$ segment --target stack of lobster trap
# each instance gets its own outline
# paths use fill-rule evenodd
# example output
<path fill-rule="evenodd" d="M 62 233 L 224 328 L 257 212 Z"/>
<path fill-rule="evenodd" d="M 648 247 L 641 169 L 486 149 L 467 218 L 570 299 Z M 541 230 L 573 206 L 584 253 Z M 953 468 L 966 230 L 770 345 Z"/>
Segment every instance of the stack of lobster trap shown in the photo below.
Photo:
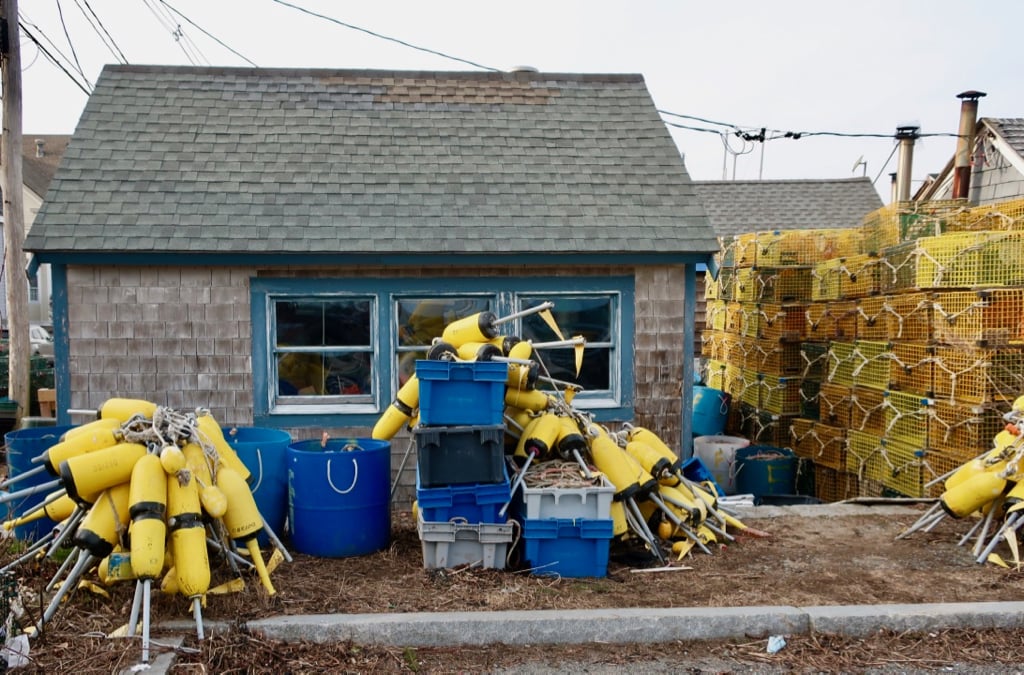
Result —
<path fill-rule="evenodd" d="M 706 282 L 707 328 L 702 337 L 703 378 L 706 385 L 731 394 L 726 433 L 744 436 L 753 443 L 791 447 L 798 456 L 813 460 L 816 496 L 828 502 L 856 496 L 938 496 L 943 486 L 933 480 L 988 449 L 1012 401 L 1024 392 L 1024 199 L 975 208 L 962 201 L 893 204 L 868 214 L 858 228 L 762 231 L 721 239 L 718 276 Z"/>

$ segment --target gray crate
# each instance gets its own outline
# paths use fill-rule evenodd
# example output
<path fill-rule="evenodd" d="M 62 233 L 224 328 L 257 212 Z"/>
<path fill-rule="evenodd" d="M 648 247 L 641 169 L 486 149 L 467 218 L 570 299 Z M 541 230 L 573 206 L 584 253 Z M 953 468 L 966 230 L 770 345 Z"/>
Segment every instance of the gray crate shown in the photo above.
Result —
<path fill-rule="evenodd" d="M 424 521 L 421 512 L 418 517 L 418 531 L 422 545 L 424 565 L 425 569 L 451 568 L 466 565 L 495 569 L 504 569 L 509 545 L 513 537 L 513 523 L 485 523 L 471 524 L 463 519 L 456 519 L 446 522 Z"/>

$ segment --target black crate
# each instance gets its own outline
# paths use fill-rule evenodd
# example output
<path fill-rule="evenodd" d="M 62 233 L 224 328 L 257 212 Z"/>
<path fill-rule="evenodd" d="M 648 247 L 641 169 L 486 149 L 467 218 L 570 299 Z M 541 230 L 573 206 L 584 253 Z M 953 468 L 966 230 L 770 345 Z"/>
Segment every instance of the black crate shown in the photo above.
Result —
<path fill-rule="evenodd" d="M 420 486 L 425 487 L 479 483 L 499 483 L 506 480 L 504 461 L 504 425 L 475 426 L 419 427 L 413 431 L 417 448 L 417 467 Z"/>

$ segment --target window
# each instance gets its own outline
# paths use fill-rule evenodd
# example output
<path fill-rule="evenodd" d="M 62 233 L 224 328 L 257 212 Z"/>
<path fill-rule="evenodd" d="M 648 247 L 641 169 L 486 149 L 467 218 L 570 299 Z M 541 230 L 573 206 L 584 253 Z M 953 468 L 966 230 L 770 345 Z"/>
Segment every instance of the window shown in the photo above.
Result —
<path fill-rule="evenodd" d="M 516 279 L 504 278 L 485 279 L 254 279 L 251 284 L 255 421 L 280 426 L 372 426 L 437 338 L 452 321 L 485 311 L 510 320 L 500 321 L 499 333 L 531 341 L 542 364 L 540 387 L 564 389 L 568 383 L 582 388 L 572 405 L 592 411 L 598 420 L 627 419 L 632 417 L 633 277 L 571 277 Z M 527 311 L 551 301 L 550 315 L 565 339 L 580 335 L 587 340 L 578 372 L 576 352 L 571 345 L 558 345 L 559 337 L 544 315 Z"/>
<path fill-rule="evenodd" d="M 28 301 L 32 303 L 37 303 L 40 301 L 38 276 L 32 275 L 28 277 Z"/>

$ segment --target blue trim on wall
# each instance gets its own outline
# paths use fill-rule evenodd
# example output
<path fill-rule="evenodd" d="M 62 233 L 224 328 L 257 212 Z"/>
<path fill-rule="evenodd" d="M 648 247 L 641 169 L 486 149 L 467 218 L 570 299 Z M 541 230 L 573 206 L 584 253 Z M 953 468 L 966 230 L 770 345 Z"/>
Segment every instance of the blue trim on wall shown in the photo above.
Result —
<path fill-rule="evenodd" d="M 153 252 L 137 253 L 125 251 L 113 252 L 53 252 L 42 250 L 34 253 L 39 263 L 87 265 L 198 266 L 257 266 L 265 267 L 288 266 L 358 266 L 420 267 L 437 265 L 451 267 L 491 267 L 512 265 L 547 266 L 581 265 L 620 266 L 671 265 L 706 263 L 712 258 L 713 253 L 663 253 L 654 251 L 649 253 L 589 253 L 545 255 L 525 252 L 508 254 L 499 252 L 455 254 L 435 253 L 365 253 L 361 254 L 325 253 L 169 253 Z"/>
<path fill-rule="evenodd" d="M 65 265 L 51 265 L 51 296 L 54 338 L 56 406 L 57 425 L 71 425 L 73 421 L 67 411 L 70 407 L 71 395 L 69 324 L 69 307 L 67 269 Z"/>
<path fill-rule="evenodd" d="M 694 265 L 686 265 L 684 271 L 684 310 L 683 375 L 681 409 L 681 435 L 680 440 L 681 458 L 686 459 L 690 458 L 693 452 L 692 437 L 693 383 L 695 379 L 693 371 L 695 346 L 696 270 Z"/>

